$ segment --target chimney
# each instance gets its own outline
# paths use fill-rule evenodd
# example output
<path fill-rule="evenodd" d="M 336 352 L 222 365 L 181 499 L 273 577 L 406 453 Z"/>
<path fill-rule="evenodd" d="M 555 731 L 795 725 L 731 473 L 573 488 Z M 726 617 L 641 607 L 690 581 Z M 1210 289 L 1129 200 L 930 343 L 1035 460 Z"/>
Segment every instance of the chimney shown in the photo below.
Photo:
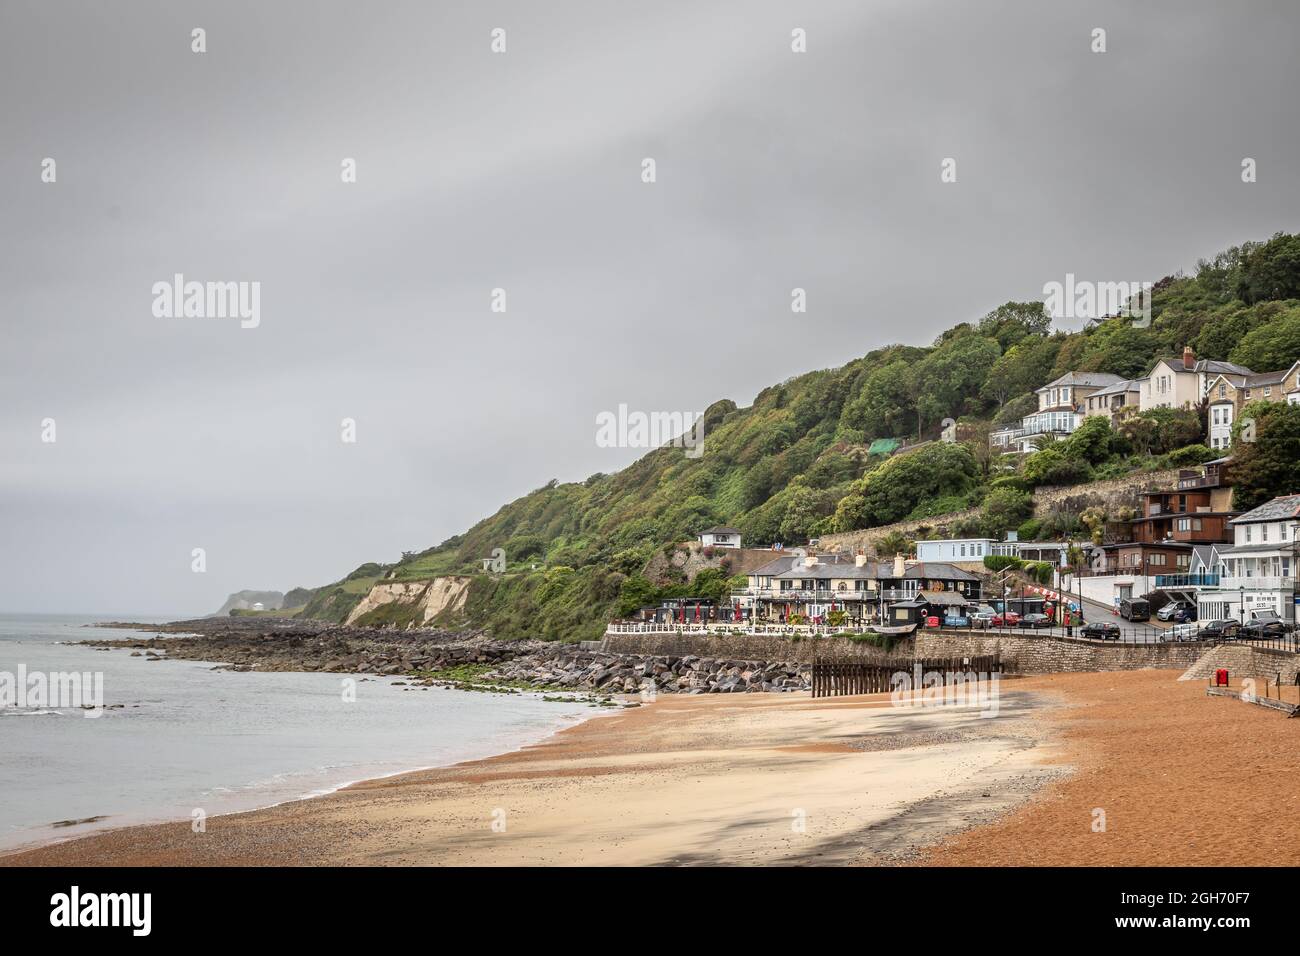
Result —
<path fill-rule="evenodd" d="M 1196 361 L 1194 350 L 1189 346 L 1185 346 L 1183 352 L 1183 365 L 1184 369 L 1189 371 L 1194 370 Z"/>
<path fill-rule="evenodd" d="M 865 567 L 867 559 L 863 549 L 858 549 L 855 556 L 855 567 Z"/>
<path fill-rule="evenodd" d="M 906 569 L 906 561 L 905 557 L 902 553 L 898 553 L 894 557 L 893 578 L 901 578 L 905 575 Z"/>

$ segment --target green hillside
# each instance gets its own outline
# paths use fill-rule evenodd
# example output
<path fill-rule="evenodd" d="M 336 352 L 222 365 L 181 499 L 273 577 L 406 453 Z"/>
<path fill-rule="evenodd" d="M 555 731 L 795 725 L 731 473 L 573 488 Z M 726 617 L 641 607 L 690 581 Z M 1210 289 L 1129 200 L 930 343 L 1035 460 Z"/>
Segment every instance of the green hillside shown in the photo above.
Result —
<path fill-rule="evenodd" d="M 1029 519 L 1031 488 L 1041 484 L 1067 484 L 1208 459 L 1203 422 L 1193 410 L 1147 412 L 1115 432 L 1104 419 L 1092 419 L 1067 440 L 1044 448 L 1015 466 L 988 452 L 987 432 L 1036 408 L 1033 390 L 1073 369 L 1140 377 L 1161 357 L 1178 357 L 1189 344 L 1200 358 L 1231 360 L 1260 371 L 1287 367 L 1300 353 L 1300 236 L 1280 234 L 1267 242 L 1235 247 L 1199 264 L 1195 275 L 1167 276 L 1153 290 L 1153 323 L 1142 329 L 1125 317 L 1108 319 L 1075 333 L 1054 332 L 1041 303 L 1009 302 L 980 319 L 954 325 L 929 346 L 888 345 L 835 369 L 807 372 L 765 389 L 744 409 L 725 399 L 706 410 L 704 454 L 688 459 L 680 448 L 660 447 L 617 474 L 597 474 L 576 483 L 549 482 L 449 540 L 391 565 L 369 564 L 314 593 L 303 615 L 340 621 L 377 579 L 418 580 L 456 572 L 475 576 L 464 615 L 442 623 L 486 625 L 498 636 L 573 640 L 598 636 L 612 612 L 670 593 L 722 593 L 725 573 L 701 575 L 698 581 L 646 581 L 641 573 L 654 554 L 720 522 L 740 528 L 748 545 L 759 546 L 974 507 L 984 509 L 976 524 L 995 534 Z M 960 421 L 960 443 L 911 445 L 936 437 L 945 417 Z M 1077 532 L 1082 516 L 1064 515 L 1056 527 L 1026 527 L 1034 534 Z M 509 561 L 505 574 L 484 574 L 480 562 L 502 547 Z M 891 457 L 868 450 L 878 439 L 902 439 L 904 446 Z"/>

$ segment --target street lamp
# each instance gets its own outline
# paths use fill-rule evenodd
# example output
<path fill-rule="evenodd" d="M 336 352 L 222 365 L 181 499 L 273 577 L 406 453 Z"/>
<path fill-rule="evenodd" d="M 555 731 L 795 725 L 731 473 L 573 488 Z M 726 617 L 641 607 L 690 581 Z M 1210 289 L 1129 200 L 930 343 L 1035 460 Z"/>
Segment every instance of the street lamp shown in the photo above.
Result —
<path fill-rule="evenodd" d="M 1245 589 L 1242 585 L 1239 590 L 1239 617 L 1240 623 L 1244 628 L 1244 593 Z"/>

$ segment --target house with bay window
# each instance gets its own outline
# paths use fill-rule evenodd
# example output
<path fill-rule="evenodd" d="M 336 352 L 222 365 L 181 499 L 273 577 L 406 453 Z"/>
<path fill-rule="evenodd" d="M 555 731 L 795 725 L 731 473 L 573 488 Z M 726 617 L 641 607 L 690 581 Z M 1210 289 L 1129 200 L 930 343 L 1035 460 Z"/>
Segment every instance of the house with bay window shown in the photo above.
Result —
<path fill-rule="evenodd" d="M 1032 452 L 1035 448 L 1035 440 L 1043 436 L 1064 437 L 1072 433 L 1084 418 L 1087 398 L 1102 389 L 1125 382 L 1120 376 L 1107 373 L 1089 372 L 1070 372 L 1036 391 L 1039 408 L 1033 413 L 1024 417 L 1018 425 L 990 432 L 990 444 L 993 449 L 1007 454 Z"/>

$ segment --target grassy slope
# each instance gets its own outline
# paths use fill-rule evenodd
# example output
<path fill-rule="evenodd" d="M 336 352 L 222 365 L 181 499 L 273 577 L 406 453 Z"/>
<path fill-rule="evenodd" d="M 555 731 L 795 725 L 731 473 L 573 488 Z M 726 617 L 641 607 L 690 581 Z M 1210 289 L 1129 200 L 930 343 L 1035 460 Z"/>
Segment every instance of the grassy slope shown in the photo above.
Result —
<path fill-rule="evenodd" d="M 836 369 L 809 372 L 763 390 L 748 409 L 723 399 L 706 410 L 705 453 L 693 460 L 674 448 L 655 449 L 616 475 L 597 474 L 580 483 L 550 483 L 509 504 L 457 537 L 391 565 L 365 564 L 341 581 L 316 590 L 302 614 L 306 617 L 341 620 L 377 579 L 419 580 L 453 572 L 475 575 L 465 615 L 446 615 L 440 623 L 485 625 L 501 637 L 535 636 L 571 640 L 597 636 L 617 604 L 628 577 L 637 575 L 655 551 L 687 538 L 715 522 L 738 526 L 753 546 L 834 530 L 836 505 L 879 460 L 865 451 L 874 438 L 934 434 L 940 414 L 955 414 L 969 422 L 989 422 L 1000 408 L 1073 368 L 1138 377 L 1159 357 L 1178 355 L 1187 343 L 1203 358 L 1231 359 L 1247 334 L 1261 325 L 1300 318 L 1300 301 L 1244 303 L 1233 298 L 1240 267 L 1230 256 L 1203 266 L 1196 277 L 1167 278 L 1156 287 L 1152 327 L 1140 329 L 1123 320 L 1109 320 L 1078 333 L 1024 336 L 990 321 L 956 326 L 928 348 L 889 345 Z M 1008 353 L 1014 347 L 1035 350 L 1040 365 L 1019 379 L 1016 395 L 991 395 L 990 362 L 969 359 Z M 988 492 L 989 463 L 982 462 L 975 478 L 916 506 L 917 512 L 979 503 Z M 926 410 L 924 403 L 936 383 L 957 382 L 944 410 Z M 509 559 L 507 574 L 484 575 L 479 562 L 501 547 Z M 403 623 L 395 610 L 376 616 L 373 623 Z M 977 457 L 982 437 L 971 442 Z"/>

